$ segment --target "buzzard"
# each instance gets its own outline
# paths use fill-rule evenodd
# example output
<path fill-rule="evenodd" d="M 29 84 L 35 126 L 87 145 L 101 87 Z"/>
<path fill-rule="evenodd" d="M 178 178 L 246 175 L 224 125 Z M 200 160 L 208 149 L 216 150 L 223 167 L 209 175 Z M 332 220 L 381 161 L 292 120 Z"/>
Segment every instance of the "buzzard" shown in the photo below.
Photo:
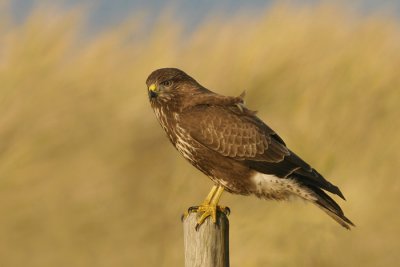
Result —
<path fill-rule="evenodd" d="M 286 200 L 293 197 L 297 197 L 313 203 L 324 211 L 342 226 L 348 229 L 354 225 L 344 214 L 340 207 L 325 191 L 335 194 L 345 199 L 339 188 L 328 181 L 319 173 L 288 148 L 282 139 L 251 110 L 246 107 L 243 100 L 244 94 L 238 97 L 223 96 L 208 90 L 184 72 L 175 68 L 164 68 L 153 71 L 146 81 L 150 102 L 156 116 L 169 139 L 179 152 L 193 165 L 210 178 L 214 182 L 214 186 L 202 204 L 195 209 L 199 213 L 198 226 L 202 224 L 207 217 L 211 216 L 216 223 L 216 210 L 226 211 L 226 209 L 217 205 L 223 191 L 243 195 L 253 195 L 265 199 Z"/>

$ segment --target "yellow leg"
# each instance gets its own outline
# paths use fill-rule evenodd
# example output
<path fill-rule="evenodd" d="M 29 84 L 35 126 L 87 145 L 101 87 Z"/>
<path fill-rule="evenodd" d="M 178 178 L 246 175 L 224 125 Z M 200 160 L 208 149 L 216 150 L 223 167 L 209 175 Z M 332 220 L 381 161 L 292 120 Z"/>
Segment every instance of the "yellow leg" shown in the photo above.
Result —
<path fill-rule="evenodd" d="M 225 189 L 221 186 L 217 186 L 216 192 L 213 195 L 212 199 L 210 203 L 212 205 L 217 206 L 221 196 L 224 190 Z"/>
<path fill-rule="evenodd" d="M 202 206 L 204 206 L 210 204 L 218 188 L 218 186 L 216 185 L 214 185 L 209 193 L 203 202 Z"/>
<path fill-rule="evenodd" d="M 191 207 L 186 211 L 184 213 L 181 218 L 182 222 L 183 220 L 183 219 L 187 217 L 189 213 L 193 212 L 197 212 L 201 209 L 199 208 L 202 207 L 209 206 L 218 188 L 218 186 L 216 185 L 214 185 L 209 193 L 203 202 L 200 206 L 195 206 Z"/>
<path fill-rule="evenodd" d="M 217 210 L 226 213 L 224 214 L 229 214 L 229 208 L 218 206 L 218 203 L 222 194 L 224 190 L 225 189 L 221 186 L 214 186 L 211 190 L 202 204 L 202 205 L 195 207 L 190 208 L 188 212 L 194 212 L 199 213 L 200 217 L 197 222 L 196 229 L 200 228 L 201 223 L 202 225 L 206 219 L 211 216 L 213 223 L 217 223 Z"/>
<path fill-rule="evenodd" d="M 198 207 L 197 213 L 201 213 L 202 212 L 201 216 L 198 220 L 198 225 L 200 225 L 204 222 L 207 217 L 211 216 L 213 223 L 217 223 L 216 222 L 217 215 L 216 217 L 217 206 L 224 189 L 220 186 L 218 186 L 215 193 L 213 195 L 210 202 L 208 204 L 204 204 Z"/>

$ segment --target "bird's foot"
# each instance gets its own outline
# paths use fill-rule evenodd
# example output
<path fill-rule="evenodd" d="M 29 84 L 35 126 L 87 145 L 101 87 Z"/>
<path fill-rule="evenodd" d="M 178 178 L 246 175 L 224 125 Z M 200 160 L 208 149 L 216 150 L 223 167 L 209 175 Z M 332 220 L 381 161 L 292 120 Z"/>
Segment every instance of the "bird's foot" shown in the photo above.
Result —
<path fill-rule="evenodd" d="M 195 227 L 197 231 L 199 228 L 205 221 L 208 217 L 211 217 L 213 223 L 215 224 L 217 221 L 217 213 L 220 212 L 224 213 L 225 215 L 229 215 L 231 210 L 227 207 L 211 205 L 206 205 L 202 204 L 204 205 L 190 207 L 186 213 L 182 216 L 182 220 L 188 216 L 189 214 L 194 212 L 198 214 L 199 218 L 198 218 L 196 226 Z"/>

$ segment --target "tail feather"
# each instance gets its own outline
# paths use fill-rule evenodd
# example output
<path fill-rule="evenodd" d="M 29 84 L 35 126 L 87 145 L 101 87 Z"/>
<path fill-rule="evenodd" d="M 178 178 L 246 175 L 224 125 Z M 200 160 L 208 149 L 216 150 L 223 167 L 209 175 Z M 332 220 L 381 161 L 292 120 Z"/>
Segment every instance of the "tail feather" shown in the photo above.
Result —
<path fill-rule="evenodd" d="M 315 200 L 315 204 L 325 212 L 343 227 L 350 230 L 350 226 L 355 226 L 353 222 L 345 216 L 342 210 L 338 204 L 328 195 L 322 190 L 316 187 L 309 187 L 314 193 L 317 199 Z"/>

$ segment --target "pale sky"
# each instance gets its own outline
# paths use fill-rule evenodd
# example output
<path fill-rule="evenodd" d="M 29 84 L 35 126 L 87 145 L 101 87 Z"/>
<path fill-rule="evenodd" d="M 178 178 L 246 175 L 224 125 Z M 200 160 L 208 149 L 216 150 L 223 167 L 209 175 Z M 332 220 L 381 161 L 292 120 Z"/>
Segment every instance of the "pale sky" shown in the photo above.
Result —
<path fill-rule="evenodd" d="M 179 19 L 185 21 L 185 25 L 190 28 L 196 25 L 211 13 L 218 12 L 225 16 L 230 16 L 244 10 L 248 12 L 254 12 L 254 15 L 277 2 L 279 0 L 254 0 L 250 1 L 232 0 L 175 0 L 171 1 L 155 0 L 61 0 L 12 0 L 11 3 L 13 14 L 17 22 L 23 20 L 32 8 L 39 5 L 47 5 L 56 6 L 62 9 L 69 9 L 81 5 L 87 6 L 88 14 L 87 12 L 88 27 L 89 31 L 95 31 L 100 30 L 105 27 L 110 27 L 125 19 L 130 15 L 141 10 L 147 10 L 154 18 L 158 17 L 160 13 L 168 7 L 172 7 L 179 15 Z M 366 14 L 384 9 L 388 10 L 397 17 L 400 17 L 400 0 L 356 0 L 352 1 L 338 0 L 334 1 L 308 0 L 293 0 L 288 2 L 298 6 L 305 5 L 312 5 L 323 2 L 332 2 L 336 3 L 341 2 L 348 7 L 356 10 L 361 14 Z"/>

